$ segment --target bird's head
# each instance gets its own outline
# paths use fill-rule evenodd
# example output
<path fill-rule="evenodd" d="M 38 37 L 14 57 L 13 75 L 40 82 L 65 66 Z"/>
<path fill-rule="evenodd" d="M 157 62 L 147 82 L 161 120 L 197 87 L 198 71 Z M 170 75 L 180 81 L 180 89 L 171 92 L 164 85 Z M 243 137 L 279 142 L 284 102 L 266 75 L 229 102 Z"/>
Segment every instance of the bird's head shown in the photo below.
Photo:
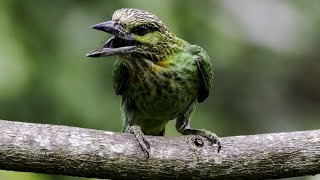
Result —
<path fill-rule="evenodd" d="M 100 23 L 92 26 L 92 28 L 98 30 L 106 32 L 112 34 L 113 36 L 99 48 L 87 54 L 88 57 L 102 57 L 115 55 L 125 57 L 143 57 L 152 60 L 158 60 L 169 54 L 174 52 L 179 48 L 179 44 L 177 43 L 175 35 L 171 33 L 163 23 L 154 15 L 145 11 L 137 9 L 120 9 L 115 11 L 112 17 L 112 20 Z"/>

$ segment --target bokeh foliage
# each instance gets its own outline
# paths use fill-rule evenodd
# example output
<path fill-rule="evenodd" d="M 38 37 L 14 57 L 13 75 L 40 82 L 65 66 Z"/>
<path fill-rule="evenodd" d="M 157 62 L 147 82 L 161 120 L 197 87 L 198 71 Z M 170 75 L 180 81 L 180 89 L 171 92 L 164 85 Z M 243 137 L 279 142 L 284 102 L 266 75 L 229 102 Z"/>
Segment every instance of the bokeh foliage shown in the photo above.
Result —
<path fill-rule="evenodd" d="M 90 59 L 84 55 L 106 40 L 109 36 L 101 32 L 90 30 L 91 25 L 110 19 L 115 10 L 124 7 L 140 8 L 156 14 L 174 33 L 191 43 L 203 46 L 215 63 L 215 80 L 211 95 L 205 102 L 199 105 L 192 119 L 192 127 L 206 128 L 222 136 L 315 129 L 320 129 L 320 2 L 315 0 L 303 1 L 292 0 L 276 1 L 256 1 L 250 0 L 234 1 L 228 0 L 206 1 L 178 0 L 174 1 L 166 0 L 159 1 L 135 0 L 104 1 L 100 0 L 85 1 L 81 0 L 57 1 L 39 0 L 12 1 L 0 1 L 0 119 L 66 125 L 115 131 L 121 131 L 121 120 L 119 106 L 120 97 L 116 96 L 113 91 L 111 75 L 114 58 Z M 20 173 L 0 171 L 0 179 L 19 179 L 23 176 L 28 179 L 78 179 L 73 177 L 52 176 L 27 173 Z M 178 136 L 172 121 L 167 128 L 166 135 L 171 136 Z"/>

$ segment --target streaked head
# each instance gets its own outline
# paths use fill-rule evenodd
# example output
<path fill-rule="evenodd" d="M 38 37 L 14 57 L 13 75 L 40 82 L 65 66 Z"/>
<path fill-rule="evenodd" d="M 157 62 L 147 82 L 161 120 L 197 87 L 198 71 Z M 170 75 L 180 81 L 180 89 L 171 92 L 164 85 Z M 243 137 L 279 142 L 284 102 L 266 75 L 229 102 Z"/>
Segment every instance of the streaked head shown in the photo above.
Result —
<path fill-rule="evenodd" d="M 144 56 L 150 59 L 157 59 L 161 58 L 165 55 L 174 52 L 176 48 L 175 41 L 175 37 L 161 21 L 154 15 L 148 12 L 137 9 L 120 9 L 115 11 L 112 17 L 112 20 L 94 25 L 92 28 L 106 32 L 112 34 L 113 36 L 99 48 L 87 54 L 87 56 L 92 57 L 102 57 L 116 55 L 127 57 L 130 56 Z"/>

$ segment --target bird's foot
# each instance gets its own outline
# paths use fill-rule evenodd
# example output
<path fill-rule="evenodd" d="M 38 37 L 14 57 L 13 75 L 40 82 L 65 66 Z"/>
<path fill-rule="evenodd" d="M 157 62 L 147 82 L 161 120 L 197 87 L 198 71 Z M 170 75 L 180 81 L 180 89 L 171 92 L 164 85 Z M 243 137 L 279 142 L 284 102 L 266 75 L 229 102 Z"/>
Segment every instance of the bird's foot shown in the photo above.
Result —
<path fill-rule="evenodd" d="M 199 129 L 198 135 L 199 134 L 201 136 L 205 137 L 210 140 L 213 144 L 217 144 L 218 148 L 218 153 L 220 152 L 222 145 L 221 147 L 221 143 L 219 137 L 214 133 L 205 129 Z"/>
<path fill-rule="evenodd" d="M 145 139 L 143 132 L 142 132 L 140 127 L 135 125 L 129 127 L 128 132 L 134 135 L 135 135 L 135 137 L 144 153 L 148 156 L 146 157 L 149 158 L 151 149 L 150 146 L 149 142 Z"/>
<path fill-rule="evenodd" d="M 206 138 L 212 142 L 213 144 L 217 144 L 218 148 L 218 153 L 220 152 L 222 145 L 221 147 L 221 143 L 219 137 L 214 133 L 205 129 L 194 129 L 190 128 L 192 129 L 184 129 L 182 132 L 183 134 L 188 135 L 197 135 L 202 136 Z"/>

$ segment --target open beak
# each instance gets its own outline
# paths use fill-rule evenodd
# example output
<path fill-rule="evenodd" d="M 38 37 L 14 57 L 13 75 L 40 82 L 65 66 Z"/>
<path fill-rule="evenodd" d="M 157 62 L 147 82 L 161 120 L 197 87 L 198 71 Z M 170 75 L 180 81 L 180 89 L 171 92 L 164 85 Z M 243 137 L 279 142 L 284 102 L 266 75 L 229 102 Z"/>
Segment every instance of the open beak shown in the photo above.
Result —
<path fill-rule="evenodd" d="M 86 56 L 91 57 L 103 57 L 115 55 L 123 55 L 132 53 L 136 47 L 137 43 L 132 37 L 129 33 L 125 32 L 122 27 L 115 22 L 113 21 L 106 21 L 108 22 L 103 22 L 92 26 L 91 28 L 102 31 L 106 32 L 113 35 L 113 37 L 112 37 L 100 47 L 97 49 L 93 51 L 88 53 Z"/>

